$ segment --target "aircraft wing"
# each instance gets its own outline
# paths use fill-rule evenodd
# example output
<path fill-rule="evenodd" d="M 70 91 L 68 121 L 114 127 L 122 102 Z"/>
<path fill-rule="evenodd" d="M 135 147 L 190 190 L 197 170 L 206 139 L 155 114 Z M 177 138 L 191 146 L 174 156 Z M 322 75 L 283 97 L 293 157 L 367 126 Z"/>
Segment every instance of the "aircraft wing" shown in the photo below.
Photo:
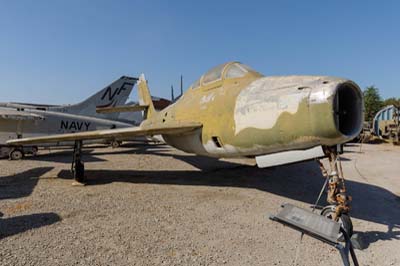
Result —
<path fill-rule="evenodd" d="M 202 127 L 202 123 L 192 122 L 175 122 L 173 123 L 163 124 L 152 126 L 140 127 L 133 127 L 118 129 L 114 129 L 93 131 L 76 133 L 62 134 L 39 137 L 16 139 L 7 141 L 7 144 L 15 145 L 28 144 L 36 144 L 51 143 L 67 141 L 83 140 L 102 139 L 108 139 L 119 138 L 124 139 L 139 136 L 149 136 L 161 134 L 180 134 L 189 132 Z"/>
<path fill-rule="evenodd" d="M 1 108 L 0 111 L 0 119 L 9 120 L 43 120 L 44 118 L 43 116 L 28 112 L 15 110 L 16 109 L 5 108 Z"/>

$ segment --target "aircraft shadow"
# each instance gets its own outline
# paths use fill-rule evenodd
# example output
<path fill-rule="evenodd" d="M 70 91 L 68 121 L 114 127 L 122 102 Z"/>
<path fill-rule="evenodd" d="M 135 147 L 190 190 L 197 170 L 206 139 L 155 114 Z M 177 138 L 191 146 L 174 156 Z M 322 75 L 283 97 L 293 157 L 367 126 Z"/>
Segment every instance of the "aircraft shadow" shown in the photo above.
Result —
<path fill-rule="evenodd" d="M 61 150 L 53 151 L 50 153 L 43 154 L 39 154 L 33 157 L 29 157 L 29 160 L 36 161 L 44 161 L 62 163 L 70 163 L 72 162 L 73 150 L 71 149 L 69 150 Z M 84 149 L 83 153 L 83 157 L 85 162 L 102 162 L 107 161 L 107 160 L 97 157 L 93 155 L 92 154 L 93 149 Z"/>
<path fill-rule="evenodd" d="M 251 166 L 228 162 L 205 157 L 200 157 L 180 155 L 171 155 L 177 159 L 182 160 L 200 169 L 206 169 L 202 171 L 191 170 L 173 171 L 157 170 L 153 171 L 117 170 L 87 170 L 86 173 L 88 185 L 100 185 L 115 182 L 121 182 L 151 184 L 166 184 L 196 186 L 208 186 L 253 188 L 284 197 L 310 204 L 314 204 L 324 182 L 318 165 L 312 161 L 265 169 L 260 169 L 255 166 Z M 364 232 L 363 237 L 370 243 L 380 240 L 400 239 L 400 198 L 388 190 L 380 187 L 347 179 L 346 186 L 353 199 L 352 217 L 389 226 L 387 232 Z M 58 178 L 71 178 L 70 171 L 64 170 L 59 173 Z M 321 201 L 320 206 L 325 204 L 326 193 Z M 172 156 L 167 154 L 155 153 L 160 156 Z"/>
<path fill-rule="evenodd" d="M 6 176 L 0 177 L 0 200 L 9 199 L 14 199 L 19 198 L 26 197 L 30 195 L 37 184 L 39 177 L 52 170 L 55 167 L 38 167 L 40 168 L 35 168 L 13 175 Z"/>
<path fill-rule="evenodd" d="M 156 144 L 154 145 L 147 145 L 127 146 L 122 146 L 123 149 L 109 150 L 105 151 L 101 150 L 96 150 L 90 153 L 90 155 L 100 156 L 103 155 L 107 155 L 128 154 L 149 154 L 150 151 L 152 154 L 160 152 L 171 151 L 171 148 L 165 145 L 160 145 Z M 85 158 L 86 156 L 86 151 L 84 154 Z"/>
<path fill-rule="evenodd" d="M 22 172 L 14 175 L 4 176 L 0 177 L 0 200 L 15 199 L 29 196 L 33 191 L 38 182 L 39 177 L 52 170 L 54 167 L 39 167 Z M 52 224 L 62 219 L 56 213 L 48 213 L 32 214 L 13 217 L 1 218 L 3 215 L 0 209 L 0 239 L 24 232 L 28 230 Z"/>
<path fill-rule="evenodd" d="M 107 150 L 103 150 L 100 148 L 108 148 L 105 146 L 92 146 L 83 149 L 83 160 L 86 162 L 102 162 L 107 160 L 95 156 L 107 155 L 128 154 L 133 154 L 149 152 L 161 152 L 167 150 L 171 150 L 164 144 L 153 144 L 151 145 L 143 143 L 137 143 L 133 144 L 127 143 L 122 146 L 123 149 Z M 58 149 L 49 153 L 43 154 L 39 154 L 33 157 L 29 157 L 29 160 L 38 161 L 45 161 L 61 163 L 71 163 L 72 161 L 73 149 L 69 148 L 64 148 L 62 149 Z"/>
<path fill-rule="evenodd" d="M 42 213 L 25 215 L 7 218 L 0 218 L 0 239 L 1 239 L 27 231 L 33 229 L 53 224 L 61 220 L 61 218 L 58 214 L 50 212 L 51 213 Z"/>

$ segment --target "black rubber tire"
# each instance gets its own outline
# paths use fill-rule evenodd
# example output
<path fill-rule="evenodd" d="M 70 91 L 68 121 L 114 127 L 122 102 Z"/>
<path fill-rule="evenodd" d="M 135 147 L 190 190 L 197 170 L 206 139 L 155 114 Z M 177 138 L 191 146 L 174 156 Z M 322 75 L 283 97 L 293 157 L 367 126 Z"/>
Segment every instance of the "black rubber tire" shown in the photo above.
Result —
<path fill-rule="evenodd" d="M 38 147 L 34 146 L 33 148 L 32 146 L 32 156 L 36 156 L 38 152 Z"/>
<path fill-rule="evenodd" d="M 83 163 L 79 161 L 75 163 L 75 167 L 74 178 L 77 182 L 83 183 L 85 179 L 84 175 L 85 171 L 85 168 Z"/>
<path fill-rule="evenodd" d="M 10 152 L 9 156 L 10 160 L 19 160 L 23 159 L 24 155 L 23 151 L 19 149 L 14 149 Z"/>
<path fill-rule="evenodd" d="M 350 238 L 353 234 L 353 225 L 350 216 L 347 214 L 342 214 L 339 219 L 341 226 Z M 332 219 L 332 215 L 334 212 L 333 208 L 326 207 L 321 211 L 321 215 L 330 219 Z M 341 232 L 338 237 L 338 240 L 342 242 L 345 240 L 343 235 Z"/>
<path fill-rule="evenodd" d="M 121 142 L 119 141 L 113 141 L 111 144 L 112 148 L 119 148 L 121 144 Z"/>

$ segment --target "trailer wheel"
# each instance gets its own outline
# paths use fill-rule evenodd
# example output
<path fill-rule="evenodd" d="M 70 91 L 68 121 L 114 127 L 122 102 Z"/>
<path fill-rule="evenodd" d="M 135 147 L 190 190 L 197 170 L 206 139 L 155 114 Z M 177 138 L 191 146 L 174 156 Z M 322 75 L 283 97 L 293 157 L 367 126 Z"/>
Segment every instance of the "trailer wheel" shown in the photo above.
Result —
<path fill-rule="evenodd" d="M 34 146 L 33 148 L 32 146 L 32 155 L 35 156 L 37 155 L 38 151 L 38 147 Z"/>
<path fill-rule="evenodd" d="M 122 143 L 119 141 L 114 140 L 114 141 L 111 142 L 112 149 L 113 148 L 119 148 Z"/>
<path fill-rule="evenodd" d="M 18 149 L 14 149 L 10 152 L 9 156 L 10 160 L 21 160 L 24 156 L 24 154 L 22 150 Z"/>

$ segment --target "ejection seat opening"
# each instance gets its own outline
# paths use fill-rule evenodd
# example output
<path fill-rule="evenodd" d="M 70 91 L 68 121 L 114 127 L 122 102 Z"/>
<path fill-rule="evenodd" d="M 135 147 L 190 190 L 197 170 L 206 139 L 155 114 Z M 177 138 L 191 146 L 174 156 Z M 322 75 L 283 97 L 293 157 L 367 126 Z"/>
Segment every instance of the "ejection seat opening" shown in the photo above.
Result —
<path fill-rule="evenodd" d="M 335 108 L 335 121 L 336 127 L 340 133 L 348 137 L 356 136 L 360 132 L 362 125 L 362 121 L 363 117 L 362 112 L 363 108 L 362 103 L 362 96 L 360 91 L 357 86 L 351 83 L 343 83 L 338 86 L 335 96 L 334 100 Z"/>

